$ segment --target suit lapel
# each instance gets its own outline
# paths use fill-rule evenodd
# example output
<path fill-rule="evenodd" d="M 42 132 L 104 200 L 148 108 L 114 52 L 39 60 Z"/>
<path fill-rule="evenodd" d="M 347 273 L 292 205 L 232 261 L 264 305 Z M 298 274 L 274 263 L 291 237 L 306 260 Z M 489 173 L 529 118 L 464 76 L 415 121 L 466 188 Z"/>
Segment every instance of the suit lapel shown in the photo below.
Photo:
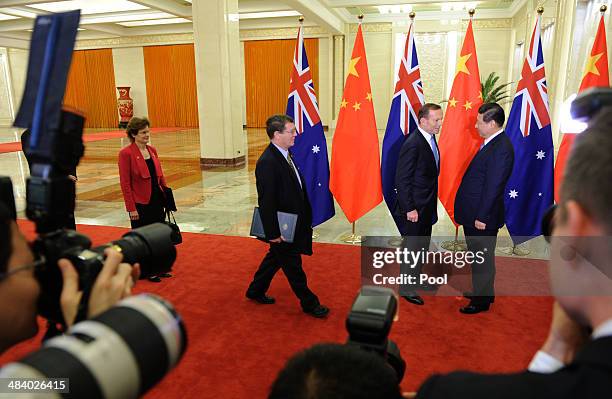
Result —
<path fill-rule="evenodd" d="M 416 132 L 418 135 L 420 139 L 421 145 L 429 154 L 430 163 L 432 164 L 434 169 L 438 169 L 432 149 L 430 145 L 423 135 L 419 129 L 417 129 Z M 439 149 L 438 152 L 439 154 Z"/>
<path fill-rule="evenodd" d="M 302 191 L 302 187 L 299 182 L 295 172 L 291 167 L 281 152 L 277 149 L 275 145 L 271 143 L 269 147 L 277 159 L 284 169 L 289 175 L 296 187 L 300 191 Z"/>
<path fill-rule="evenodd" d="M 130 147 L 132 154 L 136 162 L 140 176 L 143 178 L 151 178 L 148 168 L 140 150 L 136 144 L 132 143 Z"/>

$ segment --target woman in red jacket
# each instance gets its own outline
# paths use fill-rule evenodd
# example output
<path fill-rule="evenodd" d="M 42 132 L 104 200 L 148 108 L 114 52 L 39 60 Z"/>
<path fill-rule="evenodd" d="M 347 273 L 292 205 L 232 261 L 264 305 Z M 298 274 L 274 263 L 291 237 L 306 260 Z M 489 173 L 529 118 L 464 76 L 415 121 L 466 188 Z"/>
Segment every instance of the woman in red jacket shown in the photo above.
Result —
<path fill-rule="evenodd" d="M 167 187 L 157 152 L 154 147 L 148 145 L 150 137 L 149 122 L 147 118 L 133 117 L 128 124 L 126 132 L 132 144 L 122 149 L 119 153 L 118 159 L 120 182 L 126 208 L 129 214 L 132 229 L 155 223 L 165 221 L 164 197 L 163 189 Z M 149 281 L 160 282 L 160 277 L 172 277 L 168 272 L 162 275 L 149 277 Z"/>

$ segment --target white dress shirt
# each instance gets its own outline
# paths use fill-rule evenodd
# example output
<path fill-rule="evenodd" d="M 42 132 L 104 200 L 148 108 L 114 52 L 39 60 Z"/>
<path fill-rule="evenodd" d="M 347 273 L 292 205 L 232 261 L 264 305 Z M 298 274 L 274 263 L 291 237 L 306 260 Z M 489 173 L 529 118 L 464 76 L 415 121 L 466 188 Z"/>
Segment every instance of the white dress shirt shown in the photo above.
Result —
<path fill-rule="evenodd" d="M 288 159 L 288 150 L 286 150 L 282 148 L 274 143 L 272 143 L 281 153 L 289 164 Z M 301 188 L 302 187 L 302 183 L 300 178 L 299 173 L 295 165 L 292 160 L 292 162 L 294 171 L 297 177 L 297 178 Z M 292 166 L 291 165 L 291 164 L 288 165 Z"/>
<path fill-rule="evenodd" d="M 502 128 L 497 132 L 493 134 L 493 135 L 486 139 L 485 139 L 481 148 L 482 148 L 485 146 L 497 136 L 503 132 L 505 130 Z"/>
<path fill-rule="evenodd" d="M 432 153 L 435 154 L 435 151 L 432 144 L 431 139 L 433 135 L 425 131 L 419 126 L 418 125 L 418 129 L 425 139 L 429 145 L 432 150 Z M 435 159 L 435 156 L 434 157 Z"/>
<path fill-rule="evenodd" d="M 564 363 L 544 351 L 538 351 L 532 360 L 528 368 L 529 371 L 539 373 L 553 373 L 565 366 Z M 603 323 L 596 329 L 592 332 L 592 340 L 612 336 L 612 318 Z"/>

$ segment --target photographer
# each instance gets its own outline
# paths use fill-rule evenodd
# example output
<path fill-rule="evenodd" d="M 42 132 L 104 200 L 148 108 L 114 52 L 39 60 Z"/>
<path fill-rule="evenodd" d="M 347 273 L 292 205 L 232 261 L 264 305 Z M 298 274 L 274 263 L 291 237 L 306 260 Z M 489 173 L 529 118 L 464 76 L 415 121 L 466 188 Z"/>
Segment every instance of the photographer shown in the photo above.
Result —
<path fill-rule="evenodd" d="M 357 347 L 337 344 L 318 344 L 293 356 L 279 373 L 271 389 L 268 399 L 362 399 L 392 399 L 401 398 L 396 373 L 385 361 L 382 357 L 372 352 L 365 351 Z"/>
<path fill-rule="evenodd" d="M 34 275 L 34 270 L 42 264 L 36 261 L 23 235 L 5 207 L 0 203 L 0 354 L 13 345 L 36 335 L 38 328 L 36 319 L 38 298 L 40 294 L 40 286 Z M 106 261 L 93 287 L 88 305 L 88 317 L 93 317 L 105 311 L 121 299 L 131 294 L 131 289 L 139 274 L 139 266 L 121 263 L 122 255 L 114 250 L 106 249 Z M 63 259 L 58 263 L 63 279 L 63 286 L 60 301 L 63 315 L 67 325 L 73 325 L 82 293 L 78 290 L 78 275 L 70 261 Z"/>

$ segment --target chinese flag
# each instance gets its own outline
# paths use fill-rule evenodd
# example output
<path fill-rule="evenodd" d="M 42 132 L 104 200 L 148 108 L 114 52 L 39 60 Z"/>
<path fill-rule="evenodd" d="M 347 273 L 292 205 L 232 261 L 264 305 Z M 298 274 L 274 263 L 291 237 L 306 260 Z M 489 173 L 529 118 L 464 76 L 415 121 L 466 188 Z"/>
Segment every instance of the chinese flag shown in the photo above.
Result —
<path fill-rule="evenodd" d="M 382 194 L 378 132 L 376 126 L 368 69 L 362 31 L 360 23 L 357 33 L 346 80 L 335 132 L 333 138 L 332 147 L 330 181 L 330 189 L 348 219 L 351 223 L 358 219 L 382 201 Z"/>
<path fill-rule="evenodd" d="M 456 72 L 444 118 L 439 141 L 440 155 L 439 198 L 453 222 L 456 226 L 454 216 L 454 203 L 457 191 L 466 170 L 483 141 L 475 127 L 478 108 L 482 104 L 481 85 L 471 19 L 467 30 L 458 62 Z"/>
<path fill-rule="evenodd" d="M 594 43 L 588 60 L 580 87 L 579 92 L 592 87 L 609 87 L 608 59 L 606 38 L 604 21 L 604 17 L 602 14 Z M 560 189 L 564 173 L 565 165 L 569 156 L 572 145 L 576 136 L 575 134 L 568 133 L 563 135 L 562 140 L 557 157 L 554 173 L 555 201 L 558 203 L 560 198 Z"/>

